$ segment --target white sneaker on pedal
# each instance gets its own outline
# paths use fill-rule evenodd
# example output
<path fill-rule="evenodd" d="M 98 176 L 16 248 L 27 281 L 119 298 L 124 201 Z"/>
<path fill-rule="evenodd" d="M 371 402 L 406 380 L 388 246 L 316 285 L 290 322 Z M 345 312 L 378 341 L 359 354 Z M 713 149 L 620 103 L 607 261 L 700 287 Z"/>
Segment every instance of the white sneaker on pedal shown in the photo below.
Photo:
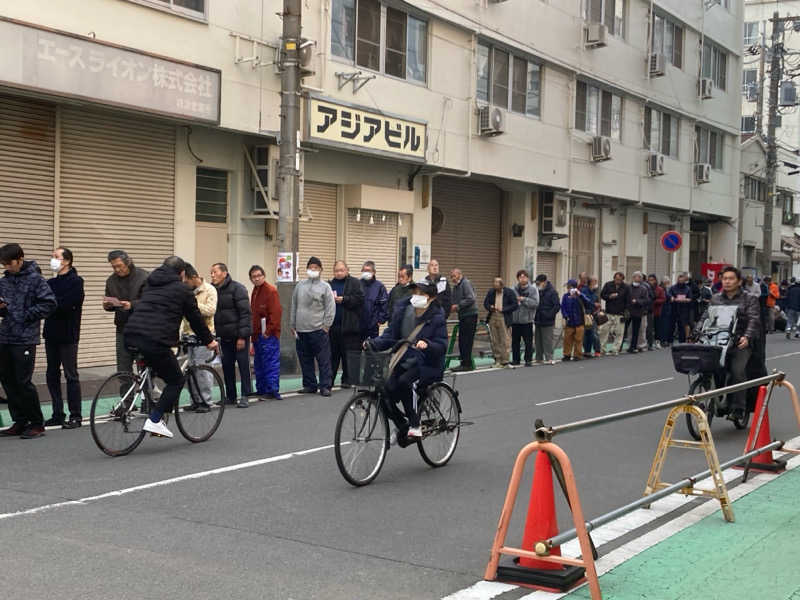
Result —
<path fill-rule="evenodd" d="M 409 440 L 418 439 L 422 439 L 422 434 L 421 427 L 411 427 L 407 432 L 406 436 Z"/>
<path fill-rule="evenodd" d="M 143 429 L 155 435 L 168 438 L 172 438 L 173 436 L 172 432 L 168 429 L 163 420 L 155 423 L 150 419 L 148 418 L 144 424 Z"/>

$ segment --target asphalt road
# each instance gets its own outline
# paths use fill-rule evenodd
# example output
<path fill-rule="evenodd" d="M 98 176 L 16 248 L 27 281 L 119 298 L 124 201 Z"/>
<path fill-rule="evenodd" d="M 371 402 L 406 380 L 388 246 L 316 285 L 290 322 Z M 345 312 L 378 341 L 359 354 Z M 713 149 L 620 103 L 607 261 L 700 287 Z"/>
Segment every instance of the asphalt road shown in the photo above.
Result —
<path fill-rule="evenodd" d="M 687 391 L 686 377 L 675 373 L 667 350 L 629 356 L 465 375 L 458 378 L 466 425 L 453 461 L 443 469 L 427 468 L 414 448 L 392 449 L 377 481 L 355 490 L 340 477 L 331 447 L 335 417 L 348 396 L 342 390 L 329 398 L 300 396 L 226 412 L 222 427 L 209 442 L 193 446 L 177 435 L 174 440 L 147 439 L 130 457 L 111 459 L 98 452 L 87 427 L 74 431 L 52 431 L 42 440 L 0 439 L 0 580 L 5 600 L 50 598 L 90 600 L 172 598 L 294 599 L 441 598 L 481 580 L 515 454 L 530 438 L 535 417 L 556 424 L 674 398 Z M 556 440 L 572 458 L 586 517 L 595 516 L 641 495 L 666 414 L 658 413 L 563 436 Z M 800 343 L 773 334 L 768 345 L 769 367 L 784 370 L 789 379 L 800 383 Z M 771 409 L 772 437 L 787 439 L 798 435 L 787 393 L 778 390 Z M 674 450 L 668 457 L 664 476 L 668 481 L 705 469 L 702 452 Z M 740 454 L 745 435 L 720 419 L 712 427 L 721 460 Z M 510 542 L 519 544 L 528 491 L 517 504 Z M 566 505 L 558 503 L 562 528 L 570 523 Z M 206 471 L 236 465 L 235 469 L 212 473 Z M 203 477 L 170 479 L 200 472 Z"/>

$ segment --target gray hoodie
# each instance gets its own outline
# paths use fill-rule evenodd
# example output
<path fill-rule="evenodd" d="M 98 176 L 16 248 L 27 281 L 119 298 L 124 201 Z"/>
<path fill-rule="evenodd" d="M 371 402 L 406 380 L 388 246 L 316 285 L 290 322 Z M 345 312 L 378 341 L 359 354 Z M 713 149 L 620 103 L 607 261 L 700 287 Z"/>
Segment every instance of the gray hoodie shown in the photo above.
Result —
<path fill-rule="evenodd" d="M 296 286 L 292 298 L 289 321 L 290 328 L 300 333 L 308 333 L 331 327 L 335 316 L 335 303 L 331 286 L 320 278 L 309 279 L 301 280 Z"/>
<path fill-rule="evenodd" d="M 521 288 L 520 284 L 516 284 L 513 289 L 517 296 L 522 298 L 519 309 L 512 314 L 512 324 L 524 324 L 533 323 L 535 315 L 539 302 L 539 293 L 536 285 L 530 284 L 524 289 Z"/>

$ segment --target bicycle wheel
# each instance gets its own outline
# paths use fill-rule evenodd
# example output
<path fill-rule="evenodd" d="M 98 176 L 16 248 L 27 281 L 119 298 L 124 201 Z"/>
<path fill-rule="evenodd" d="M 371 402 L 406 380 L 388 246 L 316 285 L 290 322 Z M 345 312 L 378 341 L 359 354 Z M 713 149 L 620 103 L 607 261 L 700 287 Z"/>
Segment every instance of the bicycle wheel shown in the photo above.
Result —
<path fill-rule="evenodd" d="M 373 481 L 380 471 L 385 460 L 389 445 L 389 430 L 387 417 L 380 405 L 379 396 L 369 392 L 359 392 L 350 398 L 342 409 L 337 420 L 335 432 L 334 447 L 337 465 L 344 479 L 353 486 L 364 486 Z"/>
<path fill-rule="evenodd" d="M 117 372 L 106 379 L 98 390 L 92 402 L 90 413 L 90 427 L 92 436 L 99 449 L 109 456 L 120 456 L 129 454 L 140 444 L 145 434 L 143 427 L 147 414 L 144 410 L 140 410 L 145 400 L 138 377 L 130 373 Z"/>
<path fill-rule="evenodd" d="M 742 430 L 747 428 L 750 420 L 751 413 L 746 411 L 744 418 L 740 419 L 734 419 L 732 420 L 734 427 L 738 430 Z"/>
<path fill-rule="evenodd" d="M 425 392 L 420 407 L 420 422 L 422 430 L 422 437 L 418 442 L 418 449 L 424 461 L 432 467 L 442 467 L 452 458 L 460 436 L 460 418 L 461 408 L 455 391 L 447 384 L 439 382 L 432 385 Z"/>
<path fill-rule="evenodd" d="M 691 384 L 688 393 L 689 395 L 700 394 L 715 389 L 714 377 L 701 374 Z M 706 415 L 707 422 L 710 427 L 716 412 L 717 397 L 712 397 L 697 402 L 696 404 Z M 701 439 L 699 427 L 694 416 L 690 413 L 686 413 L 686 420 L 687 428 L 690 434 L 695 440 L 700 441 Z"/>
<path fill-rule="evenodd" d="M 219 374 L 211 367 L 207 365 L 196 365 L 188 368 L 186 374 L 186 385 L 179 396 L 175 414 L 175 418 L 178 429 L 185 438 L 191 442 L 196 443 L 208 440 L 215 432 L 221 423 L 225 407 L 224 398 L 224 386 Z"/>

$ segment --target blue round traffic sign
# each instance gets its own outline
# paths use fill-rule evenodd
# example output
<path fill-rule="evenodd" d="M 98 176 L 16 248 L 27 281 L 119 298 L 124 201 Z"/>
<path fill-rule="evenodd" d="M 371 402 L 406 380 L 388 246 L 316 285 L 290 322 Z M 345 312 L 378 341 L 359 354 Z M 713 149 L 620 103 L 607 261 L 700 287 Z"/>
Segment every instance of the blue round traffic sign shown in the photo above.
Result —
<path fill-rule="evenodd" d="M 661 237 L 661 245 L 664 250 L 668 252 L 676 252 L 682 245 L 682 235 L 677 231 L 671 230 L 664 233 Z"/>

